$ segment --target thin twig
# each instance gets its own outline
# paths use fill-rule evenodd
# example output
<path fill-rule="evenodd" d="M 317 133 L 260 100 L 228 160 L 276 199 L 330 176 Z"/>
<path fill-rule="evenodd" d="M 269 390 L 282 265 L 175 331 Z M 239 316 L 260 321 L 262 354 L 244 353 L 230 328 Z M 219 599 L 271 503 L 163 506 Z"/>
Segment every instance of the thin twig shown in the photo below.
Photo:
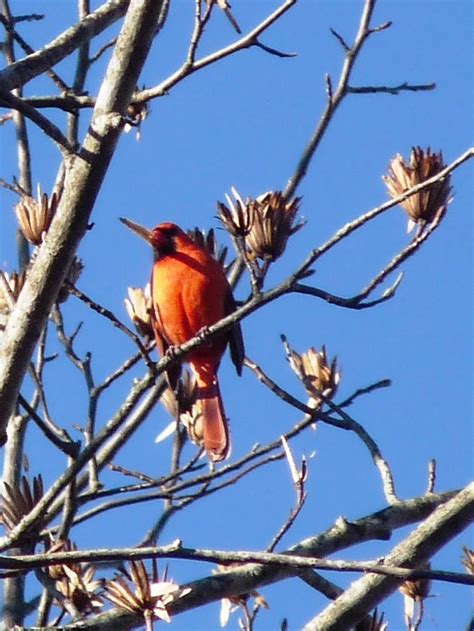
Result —
<path fill-rule="evenodd" d="M 0 14 L 0 19 L 6 30 L 20 46 L 27 55 L 33 54 L 36 52 L 20 35 L 4 16 Z M 61 92 L 69 91 L 69 86 L 59 77 L 55 71 L 50 68 L 45 71 L 45 72 L 54 82 Z M 13 23 L 16 23 L 26 21 L 40 20 L 44 18 L 44 15 L 33 14 L 29 16 L 17 16 L 12 19 Z"/>
<path fill-rule="evenodd" d="M 357 398 L 361 396 L 372 392 L 378 389 L 390 387 L 392 383 L 390 379 L 382 379 L 382 380 L 363 388 L 358 389 L 349 397 L 343 401 L 338 404 L 340 408 L 349 407 Z"/>
<path fill-rule="evenodd" d="M 441 207 L 432 222 L 427 229 L 422 232 L 406 247 L 393 258 L 386 267 L 382 269 L 358 295 L 353 297 L 352 300 L 359 303 L 370 295 L 378 285 L 379 285 L 404 262 L 410 257 L 414 255 L 422 245 L 439 226 L 446 212 L 446 207 Z M 390 287 L 384 294 L 383 297 L 393 297 L 393 291 Z"/>
<path fill-rule="evenodd" d="M 389 504 L 393 503 L 397 501 L 397 497 L 395 493 L 393 477 L 390 469 L 387 463 L 381 454 L 379 447 L 363 427 L 353 419 L 343 410 L 322 393 L 318 391 L 318 395 L 322 400 L 330 409 L 338 414 L 341 418 L 337 419 L 322 412 L 309 407 L 278 386 L 256 363 L 246 358 L 244 364 L 254 372 L 262 383 L 283 400 L 303 412 L 307 415 L 304 421 L 309 425 L 313 422 L 319 420 L 326 423 L 349 431 L 353 431 L 361 439 L 368 449 L 377 468 L 381 476 L 385 496 Z"/>
<path fill-rule="evenodd" d="M 62 153 L 67 156 L 74 154 L 75 150 L 74 145 L 71 145 L 67 139 L 56 125 L 30 105 L 22 99 L 10 92 L 0 89 L 0 104 L 19 112 L 34 123 L 47 135 L 54 141 Z"/>
<path fill-rule="evenodd" d="M 372 33 L 370 29 L 370 21 L 374 8 L 375 0 L 366 0 L 360 21 L 359 28 L 352 46 L 348 46 L 343 37 L 331 28 L 331 31 L 343 48 L 345 54 L 336 91 L 331 91 L 330 98 L 328 98 L 324 112 L 320 117 L 313 133 L 299 160 L 294 173 L 290 178 L 284 191 L 284 196 L 288 199 L 293 197 L 306 174 L 313 156 L 331 121 L 336 111 L 348 93 L 347 88 L 354 65 L 365 42 Z"/>
<path fill-rule="evenodd" d="M 347 224 L 340 229 L 327 241 L 321 246 L 313 250 L 302 265 L 298 268 L 294 275 L 297 278 L 306 271 L 324 254 L 330 250 L 353 232 L 359 229 L 374 218 L 399 204 L 409 197 L 421 191 L 426 189 L 435 183 L 443 180 L 448 175 L 468 160 L 474 158 L 474 147 L 471 147 L 438 173 L 432 177 L 409 189 L 395 198 L 393 198 L 361 215 L 353 221 Z"/>
<path fill-rule="evenodd" d="M 65 454 L 73 457 L 78 454 L 79 447 L 79 443 L 73 442 L 65 430 L 58 428 L 43 420 L 35 410 L 30 405 L 22 395 L 20 394 L 18 399 L 19 403 L 38 427 L 53 444 Z"/>
<path fill-rule="evenodd" d="M 298 470 L 293 455 L 285 438 L 282 436 L 282 444 L 289 464 L 293 482 L 295 486 L 296 494 L 296 501 L 295 505 L 292 509 L 289 516 L 276 534 L 267 548 L 266 552 L 273 552 L 283 537 L 290 529 L 296 520 L 302 509 L 305 503 L 307 496 L 304 485 L 307 475 L 307 471 L 306 460 L 303 458 L 301 470 Z"/>
<path fill-rule="evenodd" d="M 0 556 L 0 569 L 18 569 L 27 570 L 64 563 L 101 562 L 138 560 L 150 558 L 170 558 L 219 563 L 254 563 L 286 567 L 296 569 L 314 568 L 342 572 L 362 572 L 394 577 L 405 580 L 428 579 L 464 585 L 474 585 L 474 576 L 470 574 L 432 569 L 426 570 L 387 565 L 378 561 L 351 561 L 310 558 L 293 554 L 246 551 L 229 551 L 198 549 L 182 547 L 179 541 L 166 546 L 156 547 L 146 546 L 131 548 L 83 550 L 79 551 L 59 552 L 31 555 Z"/>
<path fill-rule="evenodd" d="M 117 328 L 133 341 L 138 348 L 149 370 L 153 373 L 155 369 L 155 364 L 150 358 L 146 349 L 139 337 L 118 319 L 113 312 L 94 301 L 75 286 L 68 282 L 67 283 L 68 289 L 72 294 L 83 302 L 91 309 L 108 320 Z"/>
<path fill-rule="evenodd" d="M 96 390 L 100 392 L 106 389 L 111 386 L 114 382 L 125 374 L 129 370 L 137 364 L 143 357 L 141 352 L 139 352 L 134 355 L 125 361 L 123 364 L 107 377 L 106 377 L 102 383 L 96 386 Z M 153 342 L 147 349 L 149 352 L 153 348 L 155 343 Z"/>
<path fill-rule="evenodd" d="M 261 49 L 270 54 L 276 56 L 280 58 L 292 58 L 297 56 L 297 53 L 284 52 L 264 44 L 257 40 L 255 41 L 254 46 Z"/>
<path fill-rule="evenodd" d="M 392 95 L 398 95 L 402 92 L 409 92 L 430 91 L 436 89 L 436 83 L 418 84 L 410 84 L 405 82 L 396 86 L 347 86 L 347 92 L 354 94 L 367 94 L 386 93 Z"/>
<path fill-rule="evenodd" d="M 202 4 L 201 0 L 195 0 L 195 18 L 193 32 L 190 39 L 190 43 L 187 55 L 187 65 L 188 63 L 190 68 L 195 62 L 195 58 L 198 47 L 206 25 L 210 19 L 214 5 L 213 1 L 207 4 L 204 15 L 202 15 Z"/>
<path fill-rule="evenodd" d="M 298 0 L 285 0 L 275 11 L 254 28 L 246 35 L 230 45 L 197 60 L 191 66 L 187 61 L 176 71 L 161 83 L 154 87 L 142 91 L 135 96 L 135 102 L 143 102 L 167 94 L 175 85 L 195 72 L 237 52 L 253 46 L 258 42 L 258 37 L 280 18 L 285 13 L 295 5 Z"/>
<path fill-rule="evenodd" d="M 428 494 L 434 493 L 435 489 L 436 481 L 436 467 L 437 463 L 435 459 L 431 459 L 428 464 L 428 482 L 426 492 Z"/>

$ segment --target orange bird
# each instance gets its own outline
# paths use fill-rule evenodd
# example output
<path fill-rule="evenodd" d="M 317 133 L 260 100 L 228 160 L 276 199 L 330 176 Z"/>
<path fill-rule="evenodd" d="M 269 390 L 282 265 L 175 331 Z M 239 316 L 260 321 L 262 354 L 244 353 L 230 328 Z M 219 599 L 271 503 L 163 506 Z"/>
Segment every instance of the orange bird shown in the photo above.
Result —
<path fill-rule="evenodd" d="M 203 329 L 212 325 L 231 313 L 236 307 L 230 287 L 221 265 L 203 248 L 195 243 L 183 230 L 173 223 L 162 223 L 150 230 L 122 217 L 122 222 L 151 245 L 154 253 L 154 261 L 151 278 L 151 294 L 153 309 L 152 322 L 158 348 L 162 356 L 171 348 L 185 343 Z M 203 419 L 204 446 L 211 461 L 220 461 L 230 454 L 230 438 L 218 381 L 217 370 L 228 343 L 232 360 L 240 376 L 244 357 L 244 347 L 240 325 L 236 324 L 233 328 L 221 336 L 190 352 L 185 359 L 190 365 L 195 376 L 197 385 L 197 395 Z M 167 377 L 170 387 L 176 391 L 181 370 L 180 364 L 167 369 Z"/>

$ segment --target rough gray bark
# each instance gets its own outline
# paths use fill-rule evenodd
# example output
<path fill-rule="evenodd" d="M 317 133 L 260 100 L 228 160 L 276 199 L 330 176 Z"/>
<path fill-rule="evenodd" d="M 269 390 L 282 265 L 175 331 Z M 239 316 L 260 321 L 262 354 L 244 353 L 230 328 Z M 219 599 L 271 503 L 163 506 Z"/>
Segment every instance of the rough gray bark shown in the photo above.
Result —
<path fill-rule="evenodd" d="M 47 317 L 65 277 L 79 243 L 86 231 L 90 215 L 113 154 L 123 125 L 123 116 L 130 100 L 154 37 L 162 3 L 155 0 L 132 0 L 128 10 L 104 81 L 98 96 L 89 131 L 80 152 L 67 158 L 65 187 L 60 207 L 37 258 L 28 275 L 27 280 L 1 340 L 0 351 L 0 361 L 3 369 L 0 375 L 0 397 L 2 404 L 0 411 L 0 445 L 6 441 L 6 426 L 16 404 L 17 395 L 34 348 Z M 113 2 L 116 12 L 121 2 Z"/>
<path fill-rule="evenodd" d="M 386 557 L 383 563 L 415 568 L 428 560 L 442 547 L 471 523 L 474 518 L 474 484 L 473 482 L 448 502 L 441 506 Z M 338 631 L 358 622 L 384 599 L 398 587 L 401 581 L 393 577 L 368 574 L 355 582 L 320 614 L 312 620 L 304 627 L 304 631 Z"/>
<path fill-rule="evenodd" d="M 79 23 L 71 27 L 42 49 L 22 59 L 0 71 L 0 87 L 6 91 L 21 87 L 59 62 L 80 46 L 84 42 L 89 40 L 122 17 L 126 10 L 130 0 L 110 0 Z M 161 8 L 162 2 L 157 2 Z"/>
<path fill-rule="evenodd" d="M 453 497 L 449 494 L 426 496 L 412 500 L 402 501 L 388 508 L 351 523 L 342 521 L 320 535 L 308 539 L 289 549 L 287 553 L 321 558 L 355 544 L 372 539 L 389 539 L 393 529 L 427 518 L 424 523 L 386 557 L 386 564 L 401 565 L 410 559 L 408 566 L 415 565 L 434 553 L 468 524 L 474 513 L 474 483 Z M 173 615 L 231 596 L 251 591 L 296 575 L 301 571 L 294 568 L 249 563 L 235 570 L 219 575 L 211 575 L 182 587 L 191 587 L 191 592 L 169 606 L 168 611 Z M 78 621 L 66 625 L 66 629 L 75 629 L 108 631 L 137 628 L 143 625 L 143 619 L 117 610 L 99 615 L 93 619 Z M 356 583 L 368 579 L 380 581 L 384 585 L 390 585 L 389 593 L 398 587 L 400 579 L 377 575 L 368 575 Z M 378 593 L 376 598 L 370 600 L 370 606 L 364 606 L 361 617 L 385 598 L 386 594 Z M 354 608 L 359 604 L 358 593 L 352 591 L 350 601 Z M 345 626 L 331 627 L 320 626 L 316 629 L 349 629 L 346 618 Z M 438 527 L 441 536 L 435 535 Z M 345 597 L 348 590 L 339 597 Z M 356 620 L 355 613 L 351 621 Z"/>

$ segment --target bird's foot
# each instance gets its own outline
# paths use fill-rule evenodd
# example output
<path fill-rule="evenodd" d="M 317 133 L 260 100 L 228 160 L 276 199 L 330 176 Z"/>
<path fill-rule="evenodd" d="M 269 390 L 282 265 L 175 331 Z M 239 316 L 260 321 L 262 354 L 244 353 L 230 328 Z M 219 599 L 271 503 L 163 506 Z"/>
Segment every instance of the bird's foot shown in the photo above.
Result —
<path fill-rule="evenodd" d="M 174 359 L 174 357 L 176 357 L 179 347 L 179 346 L 174 345 L 170 345 L 166 350 L 165 355 L 165 357 L 167 357 L 170 359 Z"/>
<path fill-rule="evenodd" d="M 205 340 L 205 338 L 209 333 L 209 327 L 207 326 L 205 326 L 200 329 L 197 332 L 195 337 L 197 337 L 201 342 Z"/>

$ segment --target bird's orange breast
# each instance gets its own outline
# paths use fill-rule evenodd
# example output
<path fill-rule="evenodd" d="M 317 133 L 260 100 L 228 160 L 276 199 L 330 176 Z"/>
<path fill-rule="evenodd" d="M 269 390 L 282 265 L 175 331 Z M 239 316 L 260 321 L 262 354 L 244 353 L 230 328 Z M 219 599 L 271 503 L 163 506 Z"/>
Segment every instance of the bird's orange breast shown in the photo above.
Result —
<path fill-rule="evenodd" d="M 195 336 L 198 331 L 213 324 L 225 316 L 225 299 L 228 289 L 228 284 L 221 266 L 206 252 L 190 243 L 174 252 L 157 260 L 154 264 L 152 278 L 152 295 L 159 333 L 169 345 L 180 345 Z M 189 355 L 189 362 L 197 359 L 211 362 L 217 368 L 226 344 L 224 339 L 220 338 Z"/>

